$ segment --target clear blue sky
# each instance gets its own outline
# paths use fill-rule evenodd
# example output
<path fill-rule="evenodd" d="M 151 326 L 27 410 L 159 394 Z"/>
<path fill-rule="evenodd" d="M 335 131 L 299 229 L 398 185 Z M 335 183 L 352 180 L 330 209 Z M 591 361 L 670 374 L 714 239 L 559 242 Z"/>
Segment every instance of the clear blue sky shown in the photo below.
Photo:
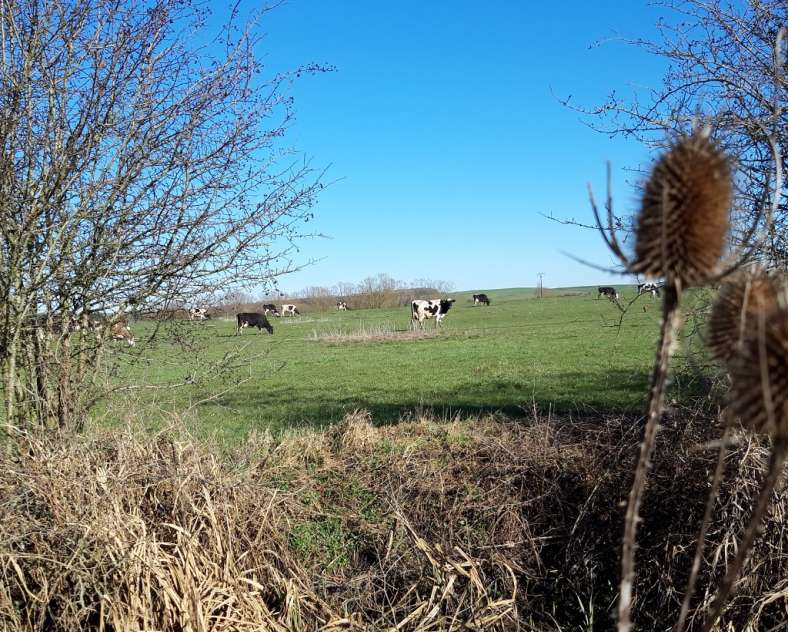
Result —
<path fill-rule="evenodd" d="M 611 89 L 629 95 L 633 89 L 659 85 L 662 63 L 621 42 L 616 36 L 651 37 L 661 11 L 641 1 L 536 3 L 513 1 L 471 2 L 405 0 L 398 2 L 291 0 L 265 16 L 263 47 L 269 69 L 282 70 L 313 61 L 335 65 L 336 73 L 304 78 L 293 88 L 298 118 L 289 132 L 289 143 L 307 154 L 316 165 L 331 165 L 327 180 L 337 180 L 317 201 L 315 229 L 332 237 L 304 242 L 299 257 L 323 260 L 281 281 L 286 290 L 358 280 L 382 271 L 404 281 L 422 277 L 452 281 L 459 290 L 536 285 L 537 272 L 545 272 L 545 286 L 556 287 L 622 280 L 583 266 L 560 254 L 563 250 L 606 266 L 611 261 L 597 234 L 547 221 L 540 212 L 590 221 L 585 184 L 591 179 L 599 196 L 604 194 L 605 160 L 613 161 L 616 209 L 633 210 L 638 196 L 624 167 L 647 163 L 650 157 L 640 145 L 590 131 L 578 114 L 562 106 L 556 98 L 572 95 L 572 101 L 587 106 L 598 104 Z M 600 47 L 590 46 L 602 38 L 608 41 Z"/>

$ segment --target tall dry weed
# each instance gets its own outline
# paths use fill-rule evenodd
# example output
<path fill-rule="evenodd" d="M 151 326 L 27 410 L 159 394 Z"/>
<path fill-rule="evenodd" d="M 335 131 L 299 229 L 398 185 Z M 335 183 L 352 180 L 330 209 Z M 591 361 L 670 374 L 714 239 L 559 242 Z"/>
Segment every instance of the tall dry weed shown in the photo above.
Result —
<path fill-rule="evenodd" d="M 665 279 L 661 327 L 653 364 L 643 436 L 627 502 L 621 552 L 621 571 L 618 600 L 618 631 L 629 632 L 632 626 L 632 611 L 635 601 L 637 533 L 643 519 L 641 512 L 658 431 L 665 418 L 665 397 L 671 361 L 681 321 L 680 304 L 683 290 L 727 277 L 747 263 L 747 252 L 737 253 L 739 259 L 726 269 L 722 264 L 728 230 L 733 187 L 730 160 L 711 138 L 709 127 L 679 138 L 656 162 L 645 185 L 640 211 L 636 219 L 634 256 L 631 260 L 622 250 L 616 235 L 608 180 L 607 227 L 603 226 L 593 195 L 590 199 L 597 225 L 606 244 L 628 272 Z M 768 432 L 774 440 L 748 525 L 737 543 L 737 552 L 720 583 L 701 630 L 707 632 L 715 625 L 750 552 L 760 522 L 764 519 L 780 477 L 788 446 L 788 430 L 784 435 L 782 418 L 788 411 L 784 393 L 788 392 L 788 331 L 785 310 L 778 308 L 780 290 L 773 276 L 740 271 L 725 282 L 711 318 L 709 340 L 713 354 L 727 364 L 733 383 L 727 421 L 721 438 L 718 459 L 697 540 L 696 551 L 674 632 L 681 632 L 686 623 L 715 502 L 723 474 L 731 419 L 736 414 L 747 429 Z M 782 191 L 782 175 L 779 149 L 775 149 L 776 186 L 767 224 Z M 786 30 L 781 29 L 776 41 L 777 52 Z M 760 215 L 749 232 L 754 236 Z"/>

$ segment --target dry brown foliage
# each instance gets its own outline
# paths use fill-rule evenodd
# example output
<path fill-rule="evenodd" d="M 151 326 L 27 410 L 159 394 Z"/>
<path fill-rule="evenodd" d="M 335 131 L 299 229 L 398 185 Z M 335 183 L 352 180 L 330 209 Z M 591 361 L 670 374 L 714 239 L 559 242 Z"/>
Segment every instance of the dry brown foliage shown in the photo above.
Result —
<path fill-rule="evenodd" d="M 377 429 L 360 410 L 329 431 L 296 434 L 278 442 L 266 433 L 251 436 L 245 445 L 219 455 L 175 429 L 151 437 L 119 432 L 90 437 L 30 438 L 21 454 L 0 464 L 0 628 L 18 630 L 471 630 L 610 628 L 613 622 L 623 508 L 639 437 L 630 418 L 596 423 L 548 421 L 519 424 L 491 417 L 443 422 L 420 418 Z M 655 629 L 677 611 L 716 453 L 702 445 L 709 421 L 675 417 L 659 436 L 652 483 L 644 500 L 641 560 L 633 618 L 640 629 Z M 783 536 L 788 522 L 788 497 L 776 493 L 768 527 L 756 546 L 739 590 L 723 618 L 737 629 L 766 629 L 780 621 L 788 602 L 788 544 Z M 697 606 L 709 605 L 714 580 L 723 573 L 768 450 L 745 437 L 729 455 L 718 508 L 709 531 L 709 562 L 700 577 Z"/>
<path fill-rule="evenodd" d="M 309 339 L 338 344 L 349 343 L 373 343 L 395 341 L 407 341 L 434 337 L 440 334 L 437 327 L 430 330 L 422 329 L 398 329 L 396 323 L 383 323 L 367 324 L 363 323 L 355 328 L 345 328 L 341 327 L 318 331 L 314 330 Z"/>

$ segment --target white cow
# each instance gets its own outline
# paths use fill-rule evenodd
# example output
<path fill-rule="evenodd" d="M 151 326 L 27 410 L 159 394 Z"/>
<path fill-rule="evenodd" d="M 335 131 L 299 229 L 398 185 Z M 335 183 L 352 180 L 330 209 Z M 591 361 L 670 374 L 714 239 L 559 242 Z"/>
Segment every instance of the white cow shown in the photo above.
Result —
<path fill-rule="evenodd" d="M 661 296 L 659 291 L 660 287 L 657 283 L 651 282 L 647 282 L 642 284 L 638 284 L 638 295 L 649 293 L 651 294 L 652 298 Z"/>
<path fill-rule="evenodd" d="M 291 316 L 300 315 L 300 312 L 294 304 L 282 304 L 281 310 L 282 316 L 287 316 L 287 315 Z"/>
<path fill-rule="evenodd" d="M 207 308 L 200 308 L 194 307 L 189 310 L 189 320 L 205 320 L 210 318 L 207 312 Z"/>
<path fill-rule="evenodd" d="M 411 306 L 412 314 L 412 320 L 418 322 L 422 328 L 424 320 L 435 318 L 436 322 L 436 327 L 439 326 L 456 299 L 442 299 L 422 300 L 418 299 L 412 301 Z"/>

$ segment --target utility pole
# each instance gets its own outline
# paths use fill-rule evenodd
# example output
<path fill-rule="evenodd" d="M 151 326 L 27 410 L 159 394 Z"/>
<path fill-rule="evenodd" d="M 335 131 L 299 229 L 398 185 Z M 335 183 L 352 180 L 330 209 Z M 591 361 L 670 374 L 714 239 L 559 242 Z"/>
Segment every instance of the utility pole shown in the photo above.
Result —
<path fill-rule="evenodd" d="M 541 272 L 537 274 L 538 278 L 538 283 L 539 299 L 543 298 L 543 277 L 545 273 Z"/>

